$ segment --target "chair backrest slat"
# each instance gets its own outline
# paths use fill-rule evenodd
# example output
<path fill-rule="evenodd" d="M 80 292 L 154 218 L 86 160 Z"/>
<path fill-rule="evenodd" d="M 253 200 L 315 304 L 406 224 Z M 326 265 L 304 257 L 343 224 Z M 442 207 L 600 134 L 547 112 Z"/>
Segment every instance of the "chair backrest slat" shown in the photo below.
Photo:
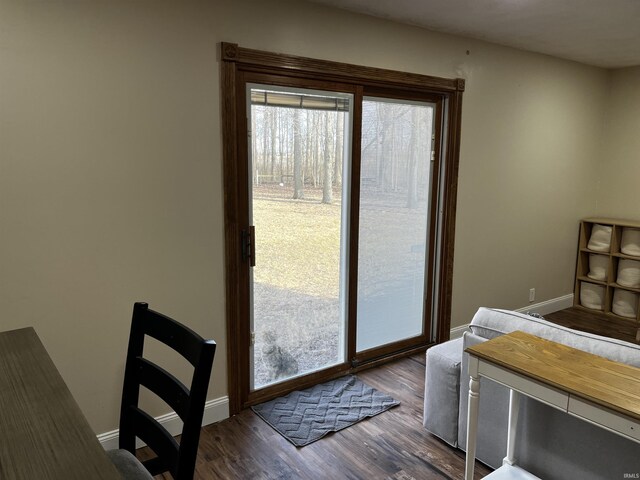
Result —
<path fill-rule="evenodd" d="M 166 316 L 157 312 L 151 310 L 147 310 L 133 320 L 141 323 L 145 334 L 165 344 L 181 354 L 185 358 L 195 367 L 199 362 L 204 340 L 201 336 L 189 328 Z"/>
<path fill-rule="evenodd" d="M 136 407 L 130 407 L 130 418 L 135 426 L 136 436 L 146 443 L 156 454 L 158 459 L 156 468 L 160 468 L 155 472 L 149 472 L 153 475 L 169 470 L 175 476 L 175 466 L 177 465 L 179 452 L 179 445 L 176 441 L 155 419 L 145 412 Z"/>
<path fill-rule="evenodd" d="M 148 389 L 161 398 L 176 412 L 183 422 L 185 421 L 188 416 L 190 403 L 190 393 L 186 386 L 174 376 L 156 364 L 144 358 L 137 359 L 137 367 L 136 372 L 138 383 Z"/>
<path fill-rule="evenodd" d="M 215 341 L 203 339 L 191 329 L 168 317 L 149 309 L 147 303 L 135 303 L 125 369 L 120 422 L 120 447 L 135 454 L 135 437 L 141 438 L 158 457 L 143 463 L 153 475 L 169 470 L 176 480 L 191 480 L 193 476 L 204 409 L 216 346 Z M 195 367 L 189 389 L 167 371 L 143 357 L 145 335 L 149 336 L 167 345 L 184 357 Z M 161 424 L 139 408 L 138 403 L 141 384 L 165 401 L 184 421 L 179 445 Z"/>

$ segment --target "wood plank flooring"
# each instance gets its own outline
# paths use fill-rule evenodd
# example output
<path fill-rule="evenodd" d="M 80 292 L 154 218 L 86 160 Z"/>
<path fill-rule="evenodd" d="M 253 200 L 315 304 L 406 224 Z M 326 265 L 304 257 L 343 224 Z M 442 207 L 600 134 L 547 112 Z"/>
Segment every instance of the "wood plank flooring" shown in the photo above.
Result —
<path fill-rule="evenodd" d="M 401 480 L 462 479 L 464 475 L 464 453 L 448 445 L 425 430 L 422 425 L 425 358 L 423 353 L 358 373 L 361 379 L 373 387 L 390 394 L 401 402 L 400 406 L 301 448 L 294 447 L 249 409 L 231 418 L 203 428 L 195 478 L 204 480 L 221 479 L 242 479 L 339 480 L 380 479 Z M 637 343 L 635 339 L 636 327 L 632 324 L 575 308 L 544 315 L 547 320 L 572 328 Z M 477 461 L 475 478 L 479 479 L 491 471 Z M 149 454 L 144 448 L 139 451 L 140 458 L 146 458 Z M 172 478 L 167 475 L 155 477 L 159 479 Z"/>
<path fill-rule="evenodd" d="M 451 447 L 425 430 L 422 421 L 425 361 L 422 353 L 358 373 L 358 377 L 374 388 L 390 394 L 401 402 L 400 406 L 325 437 L 305 447 L 297 448 L 292 445 L 249 409 L 221 422 L 203 427 L 195 479 L 310 479 L 352 480 L 369 479 L 415 480 L 458 480 L 464 477 L 464 453 Z M 477 462 L 475 478 L 480 479 L 492 470 Z M 148 454 L 142 448 L 139 455 L 143 458 Z"/>
<path fill-rule="evenodd" d="M 544 315 L 545 319 L 552 322 L 574 329 L 622 340 L 632 343 L 640 344 L 636 339 L 636 334 L 638 326 L 636 323 L 619 319 L 596 312 L 590 312 L 578 307 L 573 307 L 552 313 Z"/>

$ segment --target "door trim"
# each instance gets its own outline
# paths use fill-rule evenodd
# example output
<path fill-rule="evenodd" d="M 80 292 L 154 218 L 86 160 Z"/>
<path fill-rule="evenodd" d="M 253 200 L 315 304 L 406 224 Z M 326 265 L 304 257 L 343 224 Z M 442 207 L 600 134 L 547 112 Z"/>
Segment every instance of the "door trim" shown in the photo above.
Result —
<path fill-rule="evenodd" d="M 226 307 L 228 382 L 230 416 L 238 413 L 247 405 L 240 379 L 247 377 L 248 361 L 242 361 L 241 352 L 248 347 L 242 343 L 248 341 L 247 325 L 240 321 L 247 312 L 248 305 L 242 305 L 240 291 L 246 276 L 236 267 L 242 262 L 241 233 L 245 226 L 246 199 L 240 199 L 240 182 L 246 181 L 246 167 L 239 161 L 246 138 L 241 138 L 245 96 L 242 78 L 244 71 L 326 82 L 329 89 L 331 83 L 350 84 L 357 88 L 401 89 L 419 94 L 436 94 L 444 101 L 446 142 L 442 156 L 441 213 L 438 233 L 441 246 L 437 260 L 439 271 L 436 279 L 437 287 L 436 344 L 448 339 L 450 330 L 455 224 L 455 216 L 460 139 L 462 95 L 466 82 L 461 78 L 451 79 L 315 59 L 242 48 L 236 44 L 223 42 L 220 45 L 221 73 L 221 100 L 223 155 Z M 332 374 L 339 376 L 349 370 L 340 365 Z M 277 384 L 264 396 L 277 394 Z M 312 374 L 309 381 L 316 381 Z"/>

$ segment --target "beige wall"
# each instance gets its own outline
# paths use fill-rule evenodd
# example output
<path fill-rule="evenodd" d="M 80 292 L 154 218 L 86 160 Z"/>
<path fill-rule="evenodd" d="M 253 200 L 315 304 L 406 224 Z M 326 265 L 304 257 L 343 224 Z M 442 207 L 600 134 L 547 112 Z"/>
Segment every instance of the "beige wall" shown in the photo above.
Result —
<path fill-rule="evenodd" d="M 593 212 L 602 128 L 608 90 L 607 71 L 472 40 L 443 35 L 298 1 L 248 0 L 194 2 L 158 1 L 35 1 L 3 0 L 0 6 L 0 306 L 2 330 L 33 324 L 97 433 L 116 428 L 121 379 L 132 303 L 141 299 L 220 342 L 210 399 L 226 395 L 223 254 L 223 206 L 217 42 L 228 41 L 247 47 L 447 77 L 467 77 L 464 100 L 452 325 L 466 324 L 479 305 L 517 308 L 527 305 L 529 287 L 536 287 L 539 301 L 571 293 L 578 219 Z"/>
<path fill-rule="evenodd" d="M 600 167 L 597 214 L 608 217 L 640 220 L 640 67 L 615 70 L 611 74 L 611 92 L 605 129 L 605 140 Z"/>

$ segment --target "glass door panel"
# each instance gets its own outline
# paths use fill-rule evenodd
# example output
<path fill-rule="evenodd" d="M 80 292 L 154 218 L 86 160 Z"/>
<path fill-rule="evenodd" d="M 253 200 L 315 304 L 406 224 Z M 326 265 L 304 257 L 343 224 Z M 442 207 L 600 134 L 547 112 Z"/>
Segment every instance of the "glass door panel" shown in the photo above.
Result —
<path fill-rule="evenodd" d="M 362 106 L 362 121 L 358 258 L 357 317 L 356 351 L 360 352 L 421 335 L 424 331 L 425 280 L 427 276 L 428 254 L 428 230 L 430 209 L 435 104 L 370 97 L 365 97 Z"/>
<path fill-rule="evenodd" d="M 350 118 L 352 95 L 304 89 L 261 85 L 247 85 L 247 100 L 250 131 L 249 147 L 250 169 L 250 220 L 255 229 L 255 266 L 251 270 L 251 391 L 346 362 L 345 315 L 347 195 L 343 194 L 348 181 Z"/>

